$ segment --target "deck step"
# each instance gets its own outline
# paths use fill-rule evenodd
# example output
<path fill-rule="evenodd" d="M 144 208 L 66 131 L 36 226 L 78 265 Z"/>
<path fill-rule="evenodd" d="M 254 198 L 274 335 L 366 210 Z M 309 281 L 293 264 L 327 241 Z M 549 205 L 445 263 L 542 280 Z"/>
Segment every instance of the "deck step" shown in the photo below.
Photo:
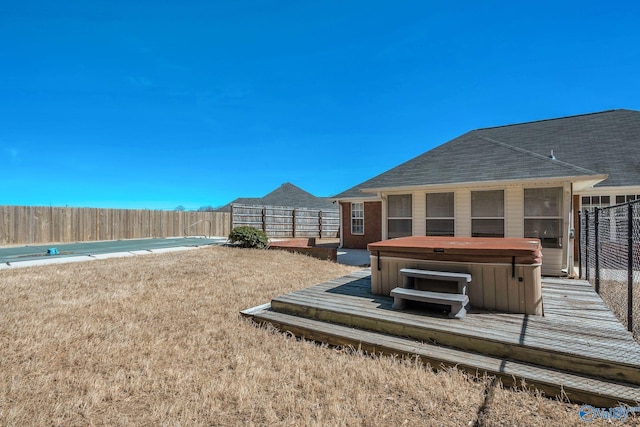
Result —
<path fill-rule="evenodd" d="M 463 281 L 468 283 L 471 282 L 471 275 L 467 273 L 463 273 L 449 272 L 429 270 L 419 269 L 414 269 L 404 268 L 400 270 L 401 275 L 404 275 L 414 277 L 431 279 L 440 280 Z"/>
<path fill-rule="evenodd" d="M 351 346 L 376 354 L 417 355 L 432 367 L 453 366 L 473 374 L 484 372 L 499 377 L 506 386 L 520 386 L 523 382 L 542 391 L 549 396 L 566 395 L 571 401 L 603 407 L 612 407 L 624 403 L 634 406 L 640 401 L 640 388 L 623 382 L 609 381 L 584 375 L 574 374 L 555 369 L 516 361 L 505 358 L 483 355 L 418 341 L 349 327 L 274 311 L 269 303 L 241 312 L 244 316 L 252 318 L 256 323 L 270 323 L 279 329 L 310 340 L 324 342 L 332 345 Z"/>
<path fill-rule="evenodd" d="M 463 318 L 466 313 L 466 307 L 469 303 L 469 296 L 462 294 L 456 294 L 418 290 L 398 287 L 391 290 L 391 295 L 394 299 L 393 309 L 399 310 L 405 308 L 405 300 L 410 300 L 435 304 L 444 305 L 450 307 L 450 317 Z"/>
<path fill-rule="evenodd" d="M 611 380 L 640 385 L 639 351 L 631 352 L 627 343 L 617 339 L 615 334 L 605 341 L 601 339 L 591 339 L 587 331 L 583 332 L 570 325 L 565 326 L 563 322 L 549 322 L 541 318 L 553 330 L 548 332 L 544 327 L 528 328 L 528 323 L 537 323 L 537 319 L 529 319 L 536 316 L 520 316 L 520 322 L 511 324 L 507 330 L 499 326 L 510 322 L 497 316 L 492 320 L 477 314 L 453 321 L 447 317 L 406 310 L 402 311 L 392 310 L 392 298 L 371 295 L 368 306 L 362 302 L 363 296 L 341 295 L 340 303 L 336 303 L 335 296 L 329 291 L 320 292 L 310 288 L 274 298 L 271 302 L 272 310 L 285 314 L 386 334 L 439 344 L 444 346 L 500 358 L 505 358 L 583 375 L 594 375 Z M 478 329 L 482 330 L 481 334 L 476 333 Z"/>
<path fill-rule="evenodd" d="M 403 277 L 403 288 L 414 288 L 414 279 L 422 279 L 441 282 L 454 282 L 457 286 L 457 293 L 462 294 L 466 294 L 466 285 L 471 282 L 472 276 L 467 273 L 461 273 L 440 271 L 417 269 L 404 268 L 399 271 L 401 276 Z"/>

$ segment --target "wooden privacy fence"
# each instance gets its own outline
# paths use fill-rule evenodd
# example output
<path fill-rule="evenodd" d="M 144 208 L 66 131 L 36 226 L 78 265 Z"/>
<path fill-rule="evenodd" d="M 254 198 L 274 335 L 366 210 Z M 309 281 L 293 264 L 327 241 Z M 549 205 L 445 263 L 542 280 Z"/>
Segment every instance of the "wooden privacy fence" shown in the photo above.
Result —
<path fill-rule="evenodd" d="M 337 238 L 340 222 L 338 210 L 324 210 L 301 208 L 269 206 L 264 206 L 233 204 L 231 209 L 232 227 L 243 226 L 252 226 L 264 230 L 270 238 L 304 237 Z"/>
<path fill-rule="evenodd" d="M 194 236 L 228 236 L 230 229 L 230 214 L 222 212 L 135 210 L 87 208 L 0 206 L 0 245 L 34 244 L 55 242 L 59 243 L 87 241 Z"/>

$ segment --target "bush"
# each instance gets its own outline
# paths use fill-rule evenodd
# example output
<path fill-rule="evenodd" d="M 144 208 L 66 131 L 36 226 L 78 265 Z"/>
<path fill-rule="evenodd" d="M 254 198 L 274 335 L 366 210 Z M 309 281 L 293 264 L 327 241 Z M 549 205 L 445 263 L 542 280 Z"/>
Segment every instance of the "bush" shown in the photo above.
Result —
<path fill-rule="evenodd" d="M 266 248 L 268 244 L 268 237 L 264 231 L 251 226 L 241 226 L 233 228 L 229 236 L 229 241 L 236 244 L 244 248 Z"/>

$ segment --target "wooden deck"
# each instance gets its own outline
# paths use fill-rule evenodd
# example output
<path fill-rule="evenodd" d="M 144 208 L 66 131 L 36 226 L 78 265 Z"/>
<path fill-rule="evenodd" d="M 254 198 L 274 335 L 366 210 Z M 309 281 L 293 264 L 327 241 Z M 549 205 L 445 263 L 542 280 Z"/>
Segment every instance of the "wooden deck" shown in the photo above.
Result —
<path fill-rule="evenodd" d="M 268 304 L 243 311 L 243 315 L 251 317 L 259 323 L 267 322 L 299 336 L 336 345 L 352 345 L 374 353 L 397 354 L 416 354 L 433 367 L 455 366 L 473 373 L 484 372 L 498 376 L 507 385 L 526 383 L 552 395 L 562 394 L 577 402 L 612 406 L 621 402 L 636 406 L 640 401 L 640 347 L 586 281 L 543 278 L 544 316 L 498 313 L 471 309 L 463 319 L 450 319 L 446 313 L 440 313 L 422 306 L 400 311 L 392 310 L 393 298 L 375 295 L 370 292 L 370 270 L 363 271 L 275 298 Z"/>

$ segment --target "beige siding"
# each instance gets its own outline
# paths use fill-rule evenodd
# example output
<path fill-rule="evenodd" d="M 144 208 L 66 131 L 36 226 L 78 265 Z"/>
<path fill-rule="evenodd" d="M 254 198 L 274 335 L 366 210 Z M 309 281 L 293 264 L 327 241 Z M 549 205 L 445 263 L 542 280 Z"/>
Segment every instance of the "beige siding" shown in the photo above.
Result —
<path fill-rule="evenodd" d="M 467 189 L 463 189 L 455 192 L 455 235 L 461 237 L 471 237 L 471 191 Z"/>
<path fill-rule="evenodd" d="M 386 197 L 385 197 L 382 204 L 382 219 L 381 223 L 382 231 L 382 239 L 384 240 L 388 239 L 388 203 Z"/>
<path fill-rule="evenodd" d="M 573 256 L 574 248 L 573 250 L 574 240 L 569 238 L 570 230 L 574 228 L 573 217 L 571 187 L 570 183 L 566 183 L 564 188 L 563 207 L 563 246 L 564 250 L 561 251 L 562 255 L 562 269 L 569 269 L 569 265 L 573 269 Z"/>
<path fill-rule="evenodd" d="M 523 218 L 524 214 L 524 187 L 509 187 L 505 189 L 505 237 L 510 237 L 519 238 L 524 236 L 524 222 Z"/>
<path fill-rule="evenodd" d="M 426 192 L 414 192 L 413 195 L 412 205 L 413 213 L 413 220 L 412 224 L 413 232 L 412 234 L 416 236 L 422 236 L 426 235 Z"/>
<path fill-rule="evenodd" d="M 515 183 L 501 187 L 497 186 L 487 187 L 468 187 L 464 188 L 452 186 L 447 188 L 438 188 L 437 192 L 453 191 L 455 195 L 454 209 L 455 213 L 455 236 L 462 237 L 471 237 L 471 191 L 480 190 L 505 190 L 505 237 L 519 238 L 524 236 L 524 188 L 533 188 L 537 185 L 519 185 Z M 563 213 L 564 227 L 567 235 L 564 240 L 562 249 L 543 249 L 542 275 L 561 275 L 568 264 L 568 251 L 571 243 L 568 238 L 568 232 L 570 225 L 570 184 L 556 181 L 539 183 L 539 187 L 564 187 Z M 426 193 L 431 190 L 424 190 L 409 192 L 395 192 L 391 194 L 412 194 L 412 212 L 413 216 L 412 235 L 426 235 Z M 383 203 L 382 222 L 383 238 L 387 238 L 387 216 L 386 203 Z"/>
<path fill-rule="evenodd" d="M 561 271 L 565 268 L 564 264 L 563 259 L 565 252 L 563 249 L 543 248 L 542 252 L 543 256 L 542 263 L 542 274 L 551 276 L 555 275 L 559 275 Z"/>

